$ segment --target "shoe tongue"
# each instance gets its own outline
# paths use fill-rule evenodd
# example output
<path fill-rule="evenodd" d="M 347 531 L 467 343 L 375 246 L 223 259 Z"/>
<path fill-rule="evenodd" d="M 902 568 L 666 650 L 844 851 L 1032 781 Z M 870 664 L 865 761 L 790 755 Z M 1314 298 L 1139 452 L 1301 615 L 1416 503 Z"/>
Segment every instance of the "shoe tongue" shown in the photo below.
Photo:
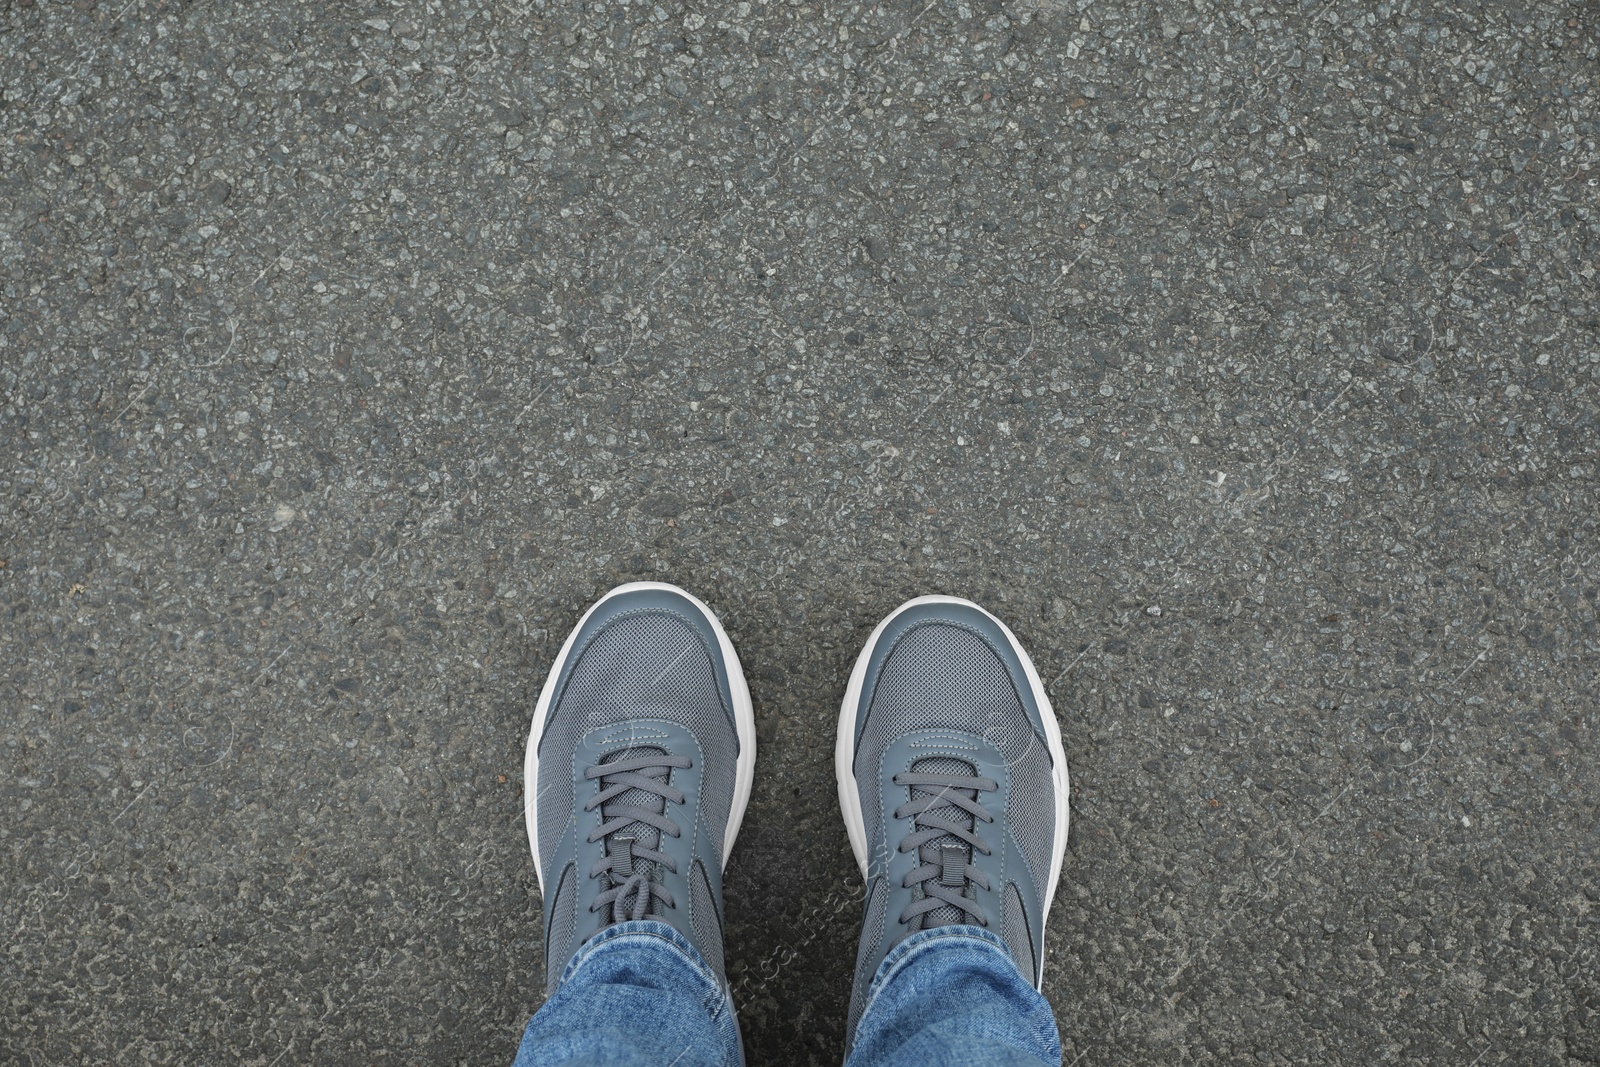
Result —
<path fill-rule="evenodd" d="M 971 846 L 954 835 L 944 834 L 922 845 L 920 851 L 921 863 L 937 865 L 942 871 L 948 867 L 971 863 Z M 973 763 L 953 757 L 929 757 L 915 762 L 910 769 L 913 773 L 976 776 L 977 770 Z M 922 929 L 965 922 L 965 914 L 959 907 L 942 905 L 921 915 Z M 928 814 L 971 830 L 974 820 L 973 816 L 959 807 L 952 805 L 936 805 L 928 810 Z M 936 787 L 910 787 L 911 798 L 921 793 L 936 791 Z M 976 797 L 976 790 L 950 790 L 970 799 Z"/>
<path fill-rule="evenodd" d="M 665 798 L 644 789 L 630 788 L 602 807 L 602 815 L 609 818 L 611 812 L 624 807 L 641 808 L 661 815 L 665 810 Z M 657 850 L 660 838 L 660 830 L 645 823 L 637 823 L 622 829 L 607 842 L 607 856 L 620 849 L 612 844 L 617 837 L 637 842 L 639 848 Z M 601 765 L 624 760 L 666 755 L 665 749 L 654 746 L 641 746 L 608 753 L 599 760 Z M 635 861 L 632 869 L 636 872 L 644 871 L 653 879 L 655 864 L 647 861 Z M 666 783 L 671 769 L 663 767 L 653 774 L 647 772 L 649 768 L 638 773 Z"/>

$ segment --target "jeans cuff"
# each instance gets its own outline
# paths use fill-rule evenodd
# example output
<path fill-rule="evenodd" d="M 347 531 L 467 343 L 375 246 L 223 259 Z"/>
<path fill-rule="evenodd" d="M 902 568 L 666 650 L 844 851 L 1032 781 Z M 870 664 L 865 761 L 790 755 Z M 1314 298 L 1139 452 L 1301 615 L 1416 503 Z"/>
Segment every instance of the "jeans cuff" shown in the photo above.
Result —
<path fill-rule="evenodd" d="M 869 987 L 860 1018 L 865 1019 L 882 989 L 918 955 L 944 942 L 955 941 L 980 944 L 997 952 L 1012 966 L 1016 965 L 1004 941 L 987 929 L 969 925 L 948 925 L 918 932 L 903 940 L 888 953 L 875 973 Z"/>
<path fill-rule="evenodd" d="M 557 986 L 565 985 L 581 967 L 598 953 L 614 946 L 613 950 L 625 950 L 630 945 L 638 945 L 646 938 L 665 942 L 674 949 L 697 971 L 711 989 L 720 994 L 726 992 L 726 986 L 687 938 L 669 924 L 652 920 L 631 920 L 609 926 L 582 943 L 570 959 L 563 971 Z"/>

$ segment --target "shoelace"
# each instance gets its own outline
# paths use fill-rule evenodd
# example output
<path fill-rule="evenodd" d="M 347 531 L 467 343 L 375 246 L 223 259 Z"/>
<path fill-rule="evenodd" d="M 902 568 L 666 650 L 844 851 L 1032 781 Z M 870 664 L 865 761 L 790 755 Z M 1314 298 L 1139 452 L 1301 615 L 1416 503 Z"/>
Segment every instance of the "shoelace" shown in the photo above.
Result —
<path fill-rule="evenodd" d="M 666 802 L 685 803 L 685 793 L 667 784 L 671 768 L 690 768 L 691 758 L 659 752 L 618 759 L 585 768 L 585 780 L 600 780 L 601 791 L 583 806 L 586 813 L 600 807 L 603 824 L 591 831 L 587 839 L 590 844 L 610 837 L 606 854 L 589 871 L 590 878 L 609 876 L 611 885 L 597 896 L 589 911 L 612 907 L 612 922 L 644 919 L 661 913 L 651 911 L 652 899 L 669 908 L 676 907 L 672 894 L 659 881 L 652 881 L 650 863 L 658 863 L 676 874 L 677 864 L 671 857 L 650 845 L 659 845 L 660 834 L 681 837 L 680 826 L 664 814 Z M 616 800 L 634 789 L 659 797 L 656 810 Z M 646 865 L 642 870 L 635 866 L 640 860 Z M 638 827 L 633 835 L 621 832 Z"/>
<path fill-rule="evenodd" d="M 975 775 L 913 772 L 895 774 L 893 784 L 912 788 L 911 799 L 894 810 L 895 819 L 913 818 L 913 830 L 897 846 L 901 853 L 918 850 L 922 864 L 903 878 L 902 889 L 920 884 L 924 895 L 904 908 L 899 920 L 901 924 L 915 923 L 923 927 L 943 925 L 951 921 L 933 913 L 945 907 L 959 909 L 958 920 L 986 927 L 989 919 L 975 900 L 964 895 L 968 881 L 989 890 L 989 878 L 969 861 L 973 851 L 989 855 L 992 849 L 984 845 L 975 832 L 977 822 L 992 823 L 994 818 L 977 799 L 978 793 L 998 790 L 997 781 Z"/>

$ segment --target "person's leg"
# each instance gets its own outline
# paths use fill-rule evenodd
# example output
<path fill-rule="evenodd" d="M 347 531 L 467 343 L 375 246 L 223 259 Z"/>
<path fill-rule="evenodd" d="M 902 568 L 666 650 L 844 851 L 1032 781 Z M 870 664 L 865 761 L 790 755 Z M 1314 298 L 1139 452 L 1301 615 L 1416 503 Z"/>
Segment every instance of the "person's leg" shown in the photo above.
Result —
<path fill-rule="evenodd" d="M 669 1063 L 682 1067 L 723 1067 L 740 1062 L 739 1030 L 724 984 L 687 941 L 666 923 L 630 921 L 612 926 L 585 943 L 571 961 L 554 994 L 529 1021 L 513 1067 L 655 1067 Z"/>
<path fill-rule="evenodd" d="M 749 798 L 756 749 L 750 696 L 736 654 L 711 610 L 681 590 L 658 583 L 638 583 L 613 590 L 587 613 L 563 645 L 536 706 L 525 758 L 526 822 L 543 896 L 548 1001 L 530 1021 L 516 1060 L 517 1066 L 661 1064 L 716 1065 L 741 1063 L 738 1031 L 723 970 L 721 874 Z"/>
<path fill-rule="evenodd" d="M 951 926 L 917 932 L 891 949 L 869 987 L 846 1067 L 1026 1067 L 1047 1067 L 1061 1064 L 1061 1046 L 1054 1018 L 1046 999 L 1022 976 L 1003 941 L 979 927 Z"/>
<path fill-rule="evenodd" d="M 1008 627 L 976 605 L 949 597 L 923 597 L 901 606 L 873 632 L 852 673 L 840 716 L 836 769 L 847 831 L 867 884 L 867 901 L 847 1030 L 851 1067 L 909 1064 L 1060 1064 L 1060 1048 L 1050 1008 L 1041 995 L 1044 917 L 1059 878 L 1067 837 L 1068 774 L 1058 725 L 1032 662 Z"/>

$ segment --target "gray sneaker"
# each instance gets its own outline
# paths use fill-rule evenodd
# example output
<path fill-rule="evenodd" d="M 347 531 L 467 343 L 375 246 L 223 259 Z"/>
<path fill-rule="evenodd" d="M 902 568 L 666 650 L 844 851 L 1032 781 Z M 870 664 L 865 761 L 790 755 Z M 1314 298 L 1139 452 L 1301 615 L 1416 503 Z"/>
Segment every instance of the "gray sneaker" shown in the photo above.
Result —
<path fill-rule="evenodd" d="M 554 991 L 578 946 L 605 927 L 627 920 L 649 919 L 668 923 L 691 942 L 719 975 L 723 975 L 721 875 L 749 800 L 756 754 L 752 702 L 737 656 L 715 615 L 701 602 L 673 585 L 638 582 L 613 589 L 587 612 L 562 647 L 536 705 L 525 757 L 525 821 L 543 897 L 548 991 Z"/>
<path fill-rule="evenodd" d="M 950 924 L 982 926 L 1001 937 L 1020 970 L 1036 987 L 1042 982 L 1044 918 L 1058 882 L 1067 841 L 1069 780 L 1059 727 L 1031 660 L 1006 625 L 974 603 L 949 597 L 927 596 L 904 603 L 875 629 L 855 665 L 841 710 L 836 756 L 839 795 L 850 840 L 868 890 L 847 1030 L 847 1047 L 853 1040 L 873 976 L 892 947 L 919 930 Z"/>

